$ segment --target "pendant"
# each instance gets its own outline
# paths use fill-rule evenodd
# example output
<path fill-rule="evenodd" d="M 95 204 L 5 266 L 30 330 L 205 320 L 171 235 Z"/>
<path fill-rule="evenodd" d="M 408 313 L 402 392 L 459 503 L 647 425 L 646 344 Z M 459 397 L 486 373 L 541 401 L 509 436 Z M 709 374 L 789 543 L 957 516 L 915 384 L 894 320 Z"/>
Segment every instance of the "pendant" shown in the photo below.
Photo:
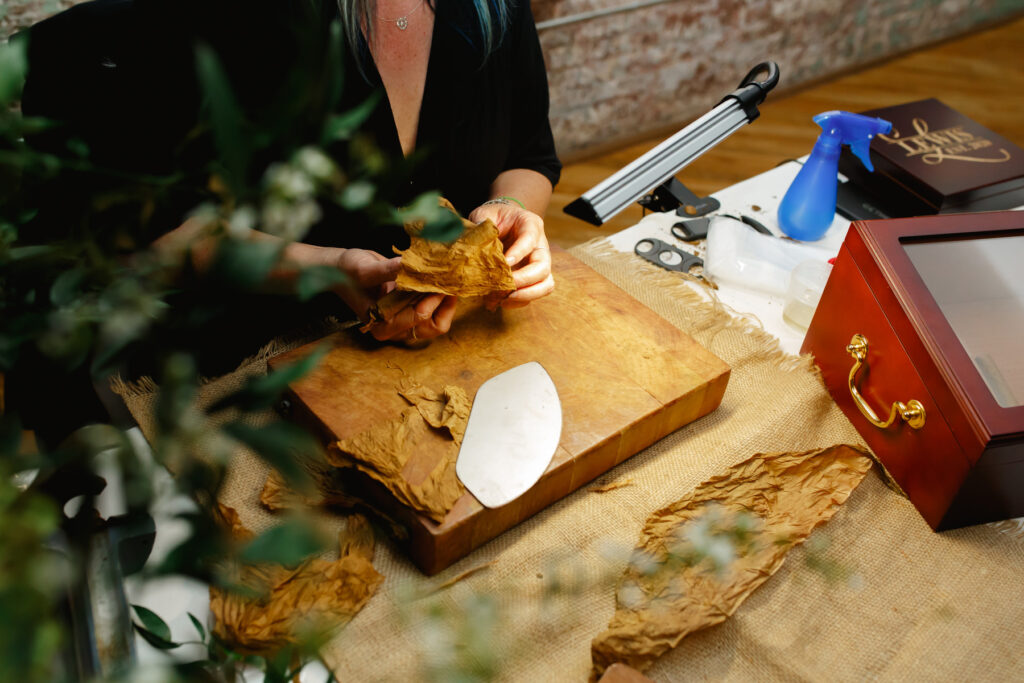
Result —
<path fill-rule="evenodd" d="M 407 17 L 403 16 L 398 18 L 395 22 L 396 25 L 399 30 L 406 30 L 408 26 L 408 22 Z"/>

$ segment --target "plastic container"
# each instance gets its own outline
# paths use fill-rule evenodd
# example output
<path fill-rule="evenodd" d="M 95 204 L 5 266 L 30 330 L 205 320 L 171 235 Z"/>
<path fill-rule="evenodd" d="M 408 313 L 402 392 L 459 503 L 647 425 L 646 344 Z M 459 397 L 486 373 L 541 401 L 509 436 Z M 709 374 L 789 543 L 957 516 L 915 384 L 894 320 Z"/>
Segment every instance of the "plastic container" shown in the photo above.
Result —
<path fill-rule="evenodd" d="M 820 260 L 810 260 L 799 263 L 790 273 L 789 283 L 782 317 L 791 324 L 802 330 L 807 330 L 809 326 L 832 269 L 831 263 Z"/>
<path fill-rule="evenodd" d="M 713 279 L 724 281 L 752 290 L 781 297 L 786 295 L 789 288 L 790 274 L 795 267 L 805 261 L 818 261 L 824 264 L 833 254 L 825 249 L 765 235 L 740 222 L 723 220 L 713 222 L 708 234 L 704 262 L 705 273 Z"/>

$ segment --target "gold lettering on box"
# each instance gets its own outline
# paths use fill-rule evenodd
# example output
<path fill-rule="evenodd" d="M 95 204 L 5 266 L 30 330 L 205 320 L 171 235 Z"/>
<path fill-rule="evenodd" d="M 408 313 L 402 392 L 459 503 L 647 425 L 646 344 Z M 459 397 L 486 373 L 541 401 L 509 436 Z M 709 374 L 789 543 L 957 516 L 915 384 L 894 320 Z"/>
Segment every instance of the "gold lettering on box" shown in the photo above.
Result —
<path fill-rule="evenodd" d="M 907 159 L 919 156 L 924 163 L 930 165 L 937 165 L 947 160 L 951 160 L 984 163 L 1002 163 L 1011 160 L 1011 154 L 1004 148 L 998 150 L 1000 157 L 972 156 L 971 152 L 993 146 L 992 142 L 985 138 L 980 138 L 963 129 L 962 125 L 934 131 L 930 130 L 926 120 L 919 118 L 914 118 L 912 123 L 916 134 L 904 137 L 895 129 L 888 135 L 881 134 L 876 137 L 890 144 L 895 144 L 905 151 Z"/>

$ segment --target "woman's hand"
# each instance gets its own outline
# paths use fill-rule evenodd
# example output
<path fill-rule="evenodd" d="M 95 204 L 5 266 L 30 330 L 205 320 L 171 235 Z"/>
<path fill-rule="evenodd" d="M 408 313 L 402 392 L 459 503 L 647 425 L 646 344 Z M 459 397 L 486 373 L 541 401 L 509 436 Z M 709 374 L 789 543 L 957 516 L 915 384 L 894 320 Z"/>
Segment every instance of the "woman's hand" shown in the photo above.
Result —
<path fill-rule="evenodd" d="M 392 315 L 390 319 L 376 323 L 368 330 L 378 340 L 402 341 L 412 345 L 435 338 L 448 332 L 454 318 L 457 301 L 457 297 L 438 294 L 412 296 L 408 304 Z"/>
<path fill-rule="evenodd" d="M 505 248 L 506 260 L 512 268 L 516 291 L 496 304 L 508 308 L 520 307 L 551 293 L 555 287 L 551 271 L 551 257 L 542 217 L 507 200 L 493 200 L 476 208 L 469 216 L 469 220 L 478 223 L 489 218 L 495 223 Z"/>
<path fill-rule="evenodd" d="M 360 319 L 367 319 L 368 309 L 380 298 L 392 290 L 400 267 L 400 257 L 388 258 L 376 252 L 359 249 L 336 249 L 333 265 L 346 276 L 346 281 L 334 290 Z"/>
<path fill-rule="evenodd" d="M 343 249 L 337 258 L 336 267 L 348 277 L 348 282 L 337 288 L 337 292 L 350 308 L 363 320 L 368 319 L 368 309 L 379 299 L 393 290 L 400 264 L 400 257 L 387 258 L 376 252 L 357 249 Z M 408 305 L 398 310 L 390 319 L 374 324 L 369 331 L 378 341 L 403 341 L 407 343 L 419 343 L 447 333 L 454 317 L 457 298 L 438 294 L 432 294 L 417 298 L 413 298 Z"/>

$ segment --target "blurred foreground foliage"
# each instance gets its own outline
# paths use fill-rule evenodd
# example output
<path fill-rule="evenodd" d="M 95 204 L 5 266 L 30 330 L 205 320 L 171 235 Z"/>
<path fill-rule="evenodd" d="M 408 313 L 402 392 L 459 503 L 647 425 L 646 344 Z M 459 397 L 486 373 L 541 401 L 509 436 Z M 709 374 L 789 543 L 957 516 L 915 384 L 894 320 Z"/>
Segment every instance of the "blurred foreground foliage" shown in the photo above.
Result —
<path fill-rule="evenodd" d="M 127 173 L 95 163 L 87 142 L 71 137 L 61 150 L 39 149 L 31 140 L 61 130 L 61 122 L 23 116 L 18 106 L 26 73 L 26 41 L 0 43 L 0 680 L 45 681 L 90 677 L 134 679 L 133 658 L 105 657 L 84 668 L 70 629 L 74 601 L 88 581 L 98 538 L 109 532 L 115 520 L 101 518 L 95 503 L 114 477 L 123 493 L 123 520 L 148 521 L 155 507 L 174 497 L 196 502 L 176 514 L 190 531 L 160 562 L 122 568 L 152 578 L 175 573 L 222 586 L 227 581 L 220 568 L 233 557 L 293 564 L 322 549 L 314 534 L 295 519 L 239 547 L 215 517 L 215 503 L 233 450 L 244 443 L 300 490 L 307 485 L 305 462 L 320 458 L 320 446 L 310 435 L 285 422 L 259 428 L 246 423 L 245 414 L 273 407 L 286 385 L 314 367 L 322 353 L 274 374 L 254 379 L 209 409 L 231 419 L 214 422 L 195 402 L 204 360 L 203 325 L 216 310 L 177 310 L 170 304 L 189 254 L 163 254 L 136 237 L 162 198 L 197 178 L 173 173 L 155 176 Z M 203 95 L 201 125 L 189 135 L 209 139 L 212 153 L 192 216 L 202 221 L 206 238 L 216 240 L 216 259 L 208 281 L 231 291 L 256 291 L 279 264 L 285 244 L 302 238 L 322 216 L 321 206 L 333 204 L 374 224 L 417 218 L 427 221 L 427 234 L 451 240 L 462 226 L 454 216 L 437 208 L 436 195 L 422 196 L 401 212 L 378 193 L 381 156 L 358 131 L 377 103 L 372 100 L 350 111 L 337 111 L 342 84 L 341 65 L 346 52 L 337 24 L 327 34 L 325 69 L 306 75 L 296 68 L 281 101 L 300 99 L 309 126 L 298 128 L 287 118 L 254 126 L 234 94 L 226 70 L 214 50 L 200 46 L 195 55 L 196 80 Z M 161 388 L 156 413 L 159 435 L 151 444 L 152 456 L 135 445 L 123 429 L 107 424 L 88 424 L 57 443 L 30 439 L 14 401 L 4 402 L 4 379 L 31 362 L 51 369 L 46 390 L 58 394 L 76 383 L 107 384 L 140 348 L 153 350 L 149 367 Z M 289 680 L 303 660 L 315 655 L 316 641 L 260 658 L 231 653 L 193 616 L 197 642 L 202 642 L 209 658 L 185 665 L 169 659 L 163 677 L 233 681 L 242 665 L 259 666 L 269 681 Z M 65 200 L 44 191 L 61 178 L 100 183 L 104 189 L 77 213 L 65 209 L 59 239 L 37 230 L 40 214 Z M 294 297 L 300 302 L 346 284 L 342 272 L 319 266 L 300 272 Z M 177 649 L 166 623 L 152 611 L 136 605 L 129 616 L 143 639 L 160 650 Z M 175 474 L 171 491 L 154 490 L 154 472 L 166 466 Z M 279 236 L 281 241 L 252 241 L 253 229 Z M 327 149 L 345 148 L 344 161 Z M 269 150 L 282 155 L 266 164 Z"/>

